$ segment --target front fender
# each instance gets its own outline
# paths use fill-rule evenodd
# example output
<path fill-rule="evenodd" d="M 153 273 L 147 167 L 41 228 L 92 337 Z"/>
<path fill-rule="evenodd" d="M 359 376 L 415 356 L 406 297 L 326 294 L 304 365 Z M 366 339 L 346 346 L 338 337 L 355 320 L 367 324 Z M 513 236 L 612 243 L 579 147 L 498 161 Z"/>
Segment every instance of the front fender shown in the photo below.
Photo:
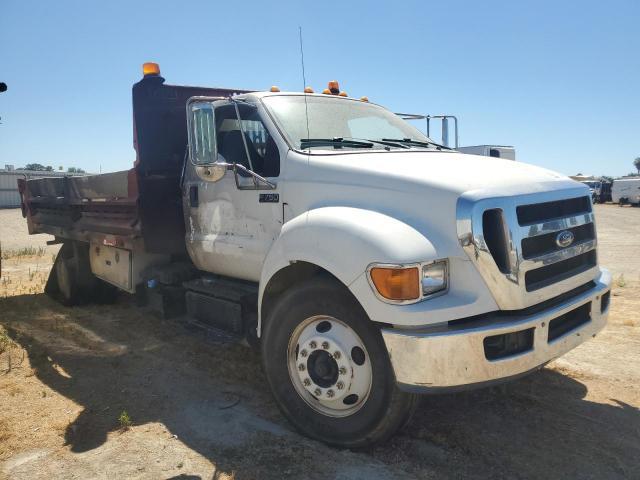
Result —
<path fill-rule="evenodd" d="M 348 287 L 366 271 L 367 266 L 373 262 L 394 263 L 398 264 L 437 259 L 436 249 L 424 235 L 409 225 L 397 219 L 381 213 L 353 207 L 322 207 L 305 213 L 291 220 L 284 225 L 279 237 L 272 246 L 264 262 L 260 281 L 259 302 L 261 306 L 264 289 L 274 274 L 296 261 L 309 262 L 327 270 Z"/>

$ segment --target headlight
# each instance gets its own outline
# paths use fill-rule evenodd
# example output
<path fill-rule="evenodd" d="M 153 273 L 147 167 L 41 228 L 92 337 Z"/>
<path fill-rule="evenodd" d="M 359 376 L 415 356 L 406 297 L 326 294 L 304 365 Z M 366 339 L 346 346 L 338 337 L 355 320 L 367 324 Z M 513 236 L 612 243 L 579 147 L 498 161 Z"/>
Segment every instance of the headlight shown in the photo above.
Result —
<path fill-rule="evenodd" d="M 445 260 L 441 260 L 432 263 L 423 265 L 422 270 L 422 277 L 421 281 L 423 297 L 428 296 L 447 289 L 448 285 L 448 262 Z"/>
<path fill-rule="evenodd" d="M 418 302 L 435 294 L 444 293 L 448 287 L 448 260 L 440 260 L 428 263 L 420 263 L 405 265 L 373 264 L 368 267 L 368 275 L 370 283 L 374 291 L 381 300 L 390 303 L 406 304 Z"/>

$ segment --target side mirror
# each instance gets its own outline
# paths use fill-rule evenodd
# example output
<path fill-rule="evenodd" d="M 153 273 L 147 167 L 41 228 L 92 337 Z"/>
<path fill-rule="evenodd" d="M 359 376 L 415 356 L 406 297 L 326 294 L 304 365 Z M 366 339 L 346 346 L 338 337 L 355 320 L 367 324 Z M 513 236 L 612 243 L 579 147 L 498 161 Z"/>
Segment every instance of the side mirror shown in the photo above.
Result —
<path fill-rule="evenodd" d="M 187 104 L 188 137 L 189 145 L 189 158 L 191 162 L 195 167 L 196 172 L 201 179 L 213 182 L 217 181 L 224 177 L 227 167 L 225 164 L 217 163 L 217 145 L 215 127 L 215 113 L 213 104 L 210 100 L 194 97 Z"/>

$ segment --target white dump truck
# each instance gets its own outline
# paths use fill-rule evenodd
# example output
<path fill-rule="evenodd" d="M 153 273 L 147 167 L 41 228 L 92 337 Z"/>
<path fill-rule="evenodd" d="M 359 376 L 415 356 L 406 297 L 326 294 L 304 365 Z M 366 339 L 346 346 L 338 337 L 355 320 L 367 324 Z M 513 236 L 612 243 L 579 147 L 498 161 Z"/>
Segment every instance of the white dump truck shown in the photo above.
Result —
<path fill-rule="evenodd" d="M 46 290 L 67 305 L 110 298 L 115 287 L 138 296 L 160 312 L 219 333 L 221 338 L 248 342 L 261 350 L 265 374 L 281 412 L 304 434 L 332 445 L 357 449 L 385 440 L 410 419 L 420 394 L 439 393 L 490 385 L 531 373 L 597 334 L 605 326 L 609 305 L 611 276 L 598 265 L 594 216 L 588 188 L 559 174 L 531 165 L 463 154 L 438 144 L 383 106 L 347 96 L 335 86 L 325 94 L 186 87 L 165 84 L 156 64 L 144 64 L 144 78 L 133 87 L 134 145 L 137 157 L 132 170 L 93 176 L 19 181 L 23 210 L 31 233 L 50 233 L 62 245 Z"/>

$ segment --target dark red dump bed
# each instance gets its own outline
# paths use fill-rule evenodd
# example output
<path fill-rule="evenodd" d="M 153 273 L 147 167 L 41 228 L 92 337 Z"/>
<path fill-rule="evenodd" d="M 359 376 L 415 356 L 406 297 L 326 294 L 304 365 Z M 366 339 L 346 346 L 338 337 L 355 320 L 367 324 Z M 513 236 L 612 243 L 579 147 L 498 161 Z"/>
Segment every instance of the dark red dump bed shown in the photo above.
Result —
<path fill-rule="evenodd" d="M 187 147 L 186 102 L 191 96 L 227 96 L 248 91 L 242 90 L 165 85 L 163 78 L 158 75 L 149 75 L 133 86 L 134 147 L 136 151 L 136 160 L 133 168 L 127 171 L 80 177 L 65 177 L 18 180 L 22 201 L 23 215 L 28 219 L 29 233 L 48 233 L 63 238 L 97 241 L 129 248 L 143 248 L 146 252 L 176 254 L 184 253 L 184 226 L 180 180 Z"/>

